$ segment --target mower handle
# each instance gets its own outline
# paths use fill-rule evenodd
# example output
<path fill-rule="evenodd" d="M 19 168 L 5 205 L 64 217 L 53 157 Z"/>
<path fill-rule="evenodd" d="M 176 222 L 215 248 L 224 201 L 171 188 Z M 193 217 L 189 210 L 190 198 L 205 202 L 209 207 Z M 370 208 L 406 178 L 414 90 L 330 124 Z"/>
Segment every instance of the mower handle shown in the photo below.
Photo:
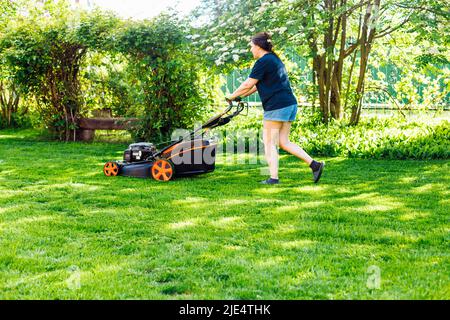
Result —
<path fill-rule="evenodd" d="M 237 104 L 233 104 L 233 101 L 229 100 L 227 100 L 229 104 L 227 108 L 221 113 L 209 119 L 206 123 L 202 125 L 201 129 L 209 129 L 226 124 L 227 123 L 234 117 L 241 113 L 246 106 L 248 109 L 248 103 L 244 102 L 242 102 L 240 98 L 239 100 L 234 100 L 239 102 Z M 229 114 L 232 110 L 233 108 L 237 108 L 236 109 L 233 113 Z"/>
<path fill-rule="evenodd" d="M 238 103 L 242 102 L 242 98 L 239 96 L 234 99 L 233 100 L 227 99 L 225 100 L 228 102 L 229 106 L 232 106 L 233 105 L 233 101 L 237 102 Z"/>
<path fill-rule="evenodd" d="M 248 102 L 242 102 L 240 98 L 237 104 L 238 105 L 233 105 L 233 101 L 229 101 L 228 107 L 221 113 L 208 120 L 208 121 L 199 128 L 195 130 L 188 135 L 172 143 L 158 152 L 154 156 L 156 157 L 161 155 L 168 148 L 179 143 L 189 137 L 190 137 L 190 140 L 194 140 L 200 130 L 206 130 L 214 128 L 220 126 L 224 125 L 230 122 L 232 118 L 233 118 L 242 112 L 245 107 L 247 107 L 247 115 L 248 113 Z M 230 112 L 234 107 L 237 110 L 230 114 L 225 117 L 224 116 Z"/>

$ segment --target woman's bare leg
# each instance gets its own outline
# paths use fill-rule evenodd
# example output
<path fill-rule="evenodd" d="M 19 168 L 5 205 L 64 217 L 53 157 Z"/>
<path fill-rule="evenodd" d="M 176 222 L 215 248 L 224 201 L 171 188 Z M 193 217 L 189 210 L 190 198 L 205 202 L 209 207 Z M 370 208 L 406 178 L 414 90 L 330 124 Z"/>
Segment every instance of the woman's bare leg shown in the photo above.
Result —
<path fill-rule="evenodd" d="M 278 121 L 274 121 L 264 120 L 263 123 L 263 137 L 265 153 L 265 157 L 267 162 L 269 166 L 270 175 L 272 179 L 278 179 L 278 151 L 277 147 L 279 143 L 279 138 L 280 130 L 282 126 L 283 122 Z"/>
<path fill-rule="evenodd" d="M 282 125 L 280 131 L 279 140 L 279 144 L 282 149 L 301 159 L 309 165 L 310 165 L 313 160 L 303 149 L 294 143 L 290 142 L 289 138 L 291 125 L 291 122 L 282 122 Z"/>

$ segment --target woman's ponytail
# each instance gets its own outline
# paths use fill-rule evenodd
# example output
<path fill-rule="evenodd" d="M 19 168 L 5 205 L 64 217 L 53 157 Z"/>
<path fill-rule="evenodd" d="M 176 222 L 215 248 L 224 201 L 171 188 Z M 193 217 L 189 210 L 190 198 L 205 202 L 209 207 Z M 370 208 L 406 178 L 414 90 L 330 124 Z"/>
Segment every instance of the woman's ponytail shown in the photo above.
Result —
<path fill-rule="evenodd" d="M 264 32 L 260 32 L 253 36 L 251 40 L 254 44 L 260 47 L 266 51 L 273 53 L 273 46 L 270 33 Z"/>

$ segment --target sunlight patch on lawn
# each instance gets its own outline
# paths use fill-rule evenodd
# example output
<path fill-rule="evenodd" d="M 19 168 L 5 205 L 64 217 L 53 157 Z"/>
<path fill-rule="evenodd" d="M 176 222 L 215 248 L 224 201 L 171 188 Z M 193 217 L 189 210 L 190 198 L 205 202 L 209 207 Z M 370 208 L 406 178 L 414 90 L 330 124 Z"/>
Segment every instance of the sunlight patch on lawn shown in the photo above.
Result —
<path fill-rule="evenodd" d="M 28 187 L 24 187 L 20 189 L 8 190 L 1 190 L 0 195 L 0 200 L 1 198 L 20 197 L 27 194 L 28 193 L 25 189 Z M 5 210 L 7 209 L 9 208 L 5 208 Z M 0 210 L 2 209 L 1 207 Z"/>
<path fill-rule="evenodd" d="M 415 177 L 403 177 L 399 179 L 399 182 L 406 184 L 410 184 L 415 182 L 417 178 Z"/>
<path fill-rule="evenodd" d="M 412 192 L 414 193 L 418 193 L 435 192 L 440 189 L 442 190 L 444 188 L 439 188 L 443 186 L 441 186 L 434 184 L 429 183 L 418 187 L 412 188 Z"/>
<path fill-rule="evenodd" d="M 184 199 L 174 200 L 171 202 L 175 205 L 183 205 L 190 204 L 207 203 L 209 200 L 207 198 L 199 197 L 187 197 Z"/>
<path fill-rule="evenodd" d="M 372 258 L 375 256 L 375 252 L 377 252 L 377 247 L 373 245 L 356 243 L 348 243 L 350 244 L 346 244 L 340 252 L 341 253 L 347 255 L 353 256 L 357 256 L 368 255 L 368 258 Z"/>
<path fill-rule="evenodd" d="M 277 199 L 261 199 L 253 200 L 252 198 L 252 203 L 256 203 L 269 204 L 279 203 L 283 203 L 286 201 L 282 201 Z"/>
<path fill-rule="evenodd" d="M 375 203 L 373 204 L 369 204 L 363 207 L 364 208 L 368 210 L 369 212 L 378 211 L 389 211 L 395 209 L 396 209 L 402 206 L 401 204 L 385 203 Z"/>
<path fill-rule="evenodd" d="M 81 285 L 83 285 L 83 281 L 86 282 L 92 280 L 96 281 L 98 276 L 101 274 L 105 274 L 109 276 L 110 276 L 111 273 L 115 273 L 123 269 L 124 267 L 127 263 L 123 263 L 121 264 L 117 264 L 113 265 L 107 264 L 101 265 L 97 265 L 94 270 L 90 270 L 82 271 L 84 270 L 79 270 L 80 275 L 80 279 Z"/>
<path fill-rule="evenodd" d="M 5 171 L 1 171 L 2 175 L 2 176 L 15 175 L 14 172 L 17 170 L 3 170 Z"/>
<path fill-rule="evenodd" d="M 239 164 L 243 164 L 256 165 L 263 161 L 263 158 L 257 156 L 256 154 L 252 153 L 239 153 L 235 154 L 227 153 L 217 152 L 216 159 L 216 164 L 224 165 L 225 166 L 229 166 Z"/>
<path fill-rule="evenodd" d="M 190 220 L 182 221 L 174 223 L 171 223 L 168 225 L 169 229 L 173 229 L 177 230 L 195 226 L 198 224 L 198 219 L 192 219 Z"/>
<path fill-rule="evenodd" d="M 101 167 L 98 171 L 86 172 L 84 172 L 82 176 L 85 177 L 94 177 L 100 175 L 106 179 L 111 180 L 116 179 L 114 178 L 119 178 L 120 180 L 120 177 L 106 177 L 102 171 L 102 169 Z"/>
<path fill-rule="evenodd" d="M 99 189 L 99 187 L 94 185 L 89 185 L 81 183 L 68 183 L 67 185 L 74 188 L 83 189 L 90 191 L 94 191 Z"/>
<path fill-rule="evenodd" d="M 120 192 L 122 194 L 133 194 L 137 192 L 141 192 L 141 190 L 137 188 L 123 188 L 125 189 L 121 189 Z"/>
<path fill-rule="evenodd" d="M 10 221 L 2 223 L 0 223 L 0 229 L 16 227 L 23 224 L 33 223 L 34 224 L 40 222 L 53 220 L 57 217 L 48 215 L 47 216 L 29 217 L 19 219 L 14 221 Z"/>
<path fill-rule="evenodd" d="M 244 247 L 236 245 L 226 245 L 225 244 L 224 249 L 232 251 L 236 251 L 243 250 L 244 248 Z"/>
<path fill-rule="evenodd" d="M 44 185 L 48 183 L 50 181 L 46 180 L 37 180 L 39 181 L 33 182 L 33 185 Z"/>
<path fill-rule="evenodd" d="M 19 275 L 19 278 L 9 280 L 5 285 L 5 288 L 10 289 L 12 289 L 18 287 L 22 285 L 26 285 L 28 286 L 33 284 L 36 285 L 40 285 L 35 282 L 41 282 L 41 279 L 44 278 L 49 277 L 53 275 L 59 274 L 62 270 L 53 270 L 55 271 L 50 271 L 42 273 L 40 273 L 36 275 Z"/>
<path fill-rule="evenodd" d="M 246 204 L 248 203 L 248 200 L 236 199 L 224 199 L 222 202 L 225 204 L 229 205 L 233 205 Z"/>
<path fill-rule="evenodd" d="M 255 266 L 264 267 L 270 267 L 282 265 L 286 260 L 286 257 L 280 256 L 272 256 L 274 257 L 263 258 L 255 262 Z"/>
<path fill-rule="evenodd" d="M 343 199 L 339 199 L 340 202 L 347 202 L 352 203 L 352 210 L 359 211 L 370 212 L 374 212 L 396 210 L 402 208 L 404 208 L 404 204 L 398 201 L 394 198 L 389 196 L 383 195 L 376 193 L 365 193 L 350 197 Z M 357 202 L 362 201 L 367 202 L 364 204 L 358 205 Z M 355 203 L 353 202 L 358 201 Z"/>
<path fill-rule="evenodd" d="M 279 241 L 274 244 L 277 246 L 285 249 L 289 249 L 302 248 L 309 247 L 318 242 L 316 241 L 305 239 L 301 240 L 287 241 Z"/>
<path fill-rule="evenodd" d="M 81 183 L 65 182 L 67 183 L 56 183 L 48 185 L 34 183 L 33 185 L 25 187 L 24 189 L 28 191 L 28 190 L 32 191 L 36 189 L 39 189 L 40 191 L 45 190 L 62 189 L 67 188 L 83 190 L 88 191 L 96 191 L 100 188 L 98 186 L 85 184 Z"/>
<path fill-rule="evenodd" d="M 408 221 L 416 219 L 425 218 L 431 215 L 429 213 L 421 212 L 410 212 L 399 216 L 398 220 L 399 219 L 401 221 Z"/>
<path fill-rule="evenodd" d="M 325 201 L 307 201 L 309 202 L 304 202 L 299 205 L 299 207 L 304 208 L 309 208 L 307 209 L 315 208 L 327 205 L 328 203 Z"/>
<path fill-rule="evenodd" d="M 316 276 L 313 272 L 309 271 L 305 271 L 307 272 L 300 272 L 296 274 L 295 278 L 292 279 L 296 281 L 300 280 L 303 280 L 312 279 Z"/>
<path fill-rule="evenodd" d="M 450 205 L 450 200 L 448 197 L 447 199 L 443 199 L 439 200 L 439 201 L 438 203 L 444 206 L 446 206 Z"/>
<path fill-rule="evenodd" d="M 287 287 L 300 287 L 302 281 L 312 279 L 316 277 L 316 276 L 317 275 L 310 271 L 303 271 L 299 272 L 293 276 L 285 276 L 280 282 L 280 286 Z"/>
<path fill-rule="evenodd" d="M 359 200 L 369 201 L 373 199 L 374 198 L 378 198 L 379 196 L 379 194 L 374 192 L 370 193 L 363 193 L 353 196 L 349 197 L 344 200 L 348 201 L 352 201 Z"/>
<path fill-rule="evenodd" d="M 414 242 L 418 241 L 419 237 L 419 236 L 405 234 L 404 232 L 400 232 L 392 230 L 385 230 L 379 235 L 384 236 L 392 239 L 403 241 L 410 242 Z"/>
<path fill-rule="evenodd" d="M 297 187 L 290 189 L 293 191 L 301 193 L 302 192 L 321 192 L 325 191 L 325 187 L 322 185 L 307 185 L 303 186 Z"/>
<path fill-rule="evenodd" d="M 293 226 L 290 224 L 286 224 L 282 225 L 279 225 L 276 230 L 275 233 L 279 235 L 284 234 L 288 234 L 293 233 L 297 231 L 297 228 Z"/>
<path fill-rule="evenodd" d="M 231 226 L 242 225 L 244 224 L 241 217 L 236 216 L 234 217 L 224 217 L 216 221 L 212 221 L 211 224 L 212 225 L 218 228 L 227 228 Z"/>

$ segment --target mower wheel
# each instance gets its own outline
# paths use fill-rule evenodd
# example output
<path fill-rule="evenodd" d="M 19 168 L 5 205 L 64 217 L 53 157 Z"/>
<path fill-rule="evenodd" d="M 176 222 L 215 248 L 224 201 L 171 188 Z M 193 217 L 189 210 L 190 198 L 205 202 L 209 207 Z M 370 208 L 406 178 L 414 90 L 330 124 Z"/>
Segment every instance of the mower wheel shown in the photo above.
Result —
<path fill-rule="evenodd" d="M 173 165 L 170 160 L 163 159 L 159 159 L 154 162 L 154 163 L 151 169 L 151 172 L 152 176 L 155 180 L 162 181 L 168 181 L 172 179 L 174 173 L 174 169 Z"/>
<path fill-rule="evenodd" d="M 119 172 L 119 167 L 117 163 L 115 162 L 108 162 L 104 164 L 103 170 L 104 174 L 109 177 L 110 176 L 117 176 Z"/>

